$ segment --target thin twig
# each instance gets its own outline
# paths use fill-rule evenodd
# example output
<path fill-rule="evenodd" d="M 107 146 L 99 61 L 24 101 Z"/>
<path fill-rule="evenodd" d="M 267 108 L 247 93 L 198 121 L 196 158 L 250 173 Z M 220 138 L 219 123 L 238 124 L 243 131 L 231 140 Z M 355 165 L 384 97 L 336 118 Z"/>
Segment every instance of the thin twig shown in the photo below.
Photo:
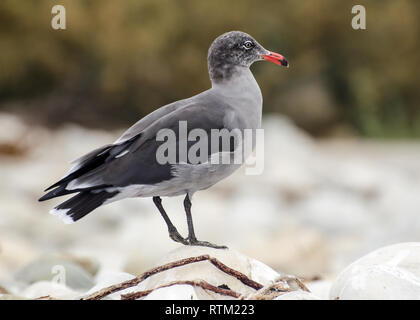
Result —
<path fill-rule="evenodd" d="M 307 287 L 299 278 L 295 278 L 295 280 L 298 285 L 303 291 L 310 292 L 310 291 Z"/>
<path fill-rule="evenodd" d="M 110 286 L 100 290 L 82 299 L 83 300 L 98 300 L 108 295 L 125 289 L 131 287 L 135 286 L 144 280 L 155 274 L 174 268 L 196 262 L 207 260 L 209 259 L 209 255 L 201 255 L 203 256 L 192 257 L 183 259 L 160 266 L 159 266 L 148 271 L 139 276 L 121 283 Z"/>
<path fill-rule="evenodd" d="M 51 295 L 47 295 L 45 296 L 41 296 L 34 299 L 35 300 L 55 300 L 57 299 L 50 296 Z"/>
<path fill-rule="evenodd" d="M 123 290 L 127 288 L 135 286 L 144 280 L 155 274 L 174 268 L 189 264 L 207 260 L 209 261 L 216 267 L 223 272 L 232 276 L 236 278 L 244 284 L 256 290 L 263 288 L 263 285 L 251 279 L 244 274 L 229 267 L 221 262 L 217 259 L 209 256 L 210 255 L 202 255 L 200 256 L 187 258 L 183 259 L 160 266 L 159 266 L 148 271 L 139 276 L 121 283 L 107 287 L 92 294 L 86 297 L 81 300 L 96 300 L 101 299 L 106 296 L 115 292 Z"/>
<path fill-rule="evenodd" d="M 212 257 L 209 257 L 209 261 L 220 270 L 236 278 L 244 284 L 256 290 L 263 288 L 263 285 L 251 279 L 244 274 L 240 272 L 229 267 L 221 262 L 217 259 Z"/>
<path fill-rule="evenodd" d="M 213 285 L 203 280 L 187 280 L 183 281 L 176 281 L 166 284 L 162 285 L 150 290 L 140 291 L 123 295 L 120 297 L 124 300 L 133 300 L 141 298 L 148 295 L 152 292 L 158 289 L 168 287 L 175 285 L 188 285 L 200 287 L 204 289 L 204 290 L 208 290 L 222 295 L 229 296 L 236 298 L 239 298 L 241 295 L 233 290 L 220 288 Z"/>
<path fill-rule="evenodd" d="M 292 276 L 286 275 L 282 275 L 284 276 L 279 277 L 275 282 L 264 287 L 251 295 L 245 296 L 241 296 L 240 299 L 249 300 L 271 300 L 278 296 L 287 292 L 290 292 L 298 290 L 302 290 L 307 292 L 311 292 L 302 282 L 299 278 Z"/>

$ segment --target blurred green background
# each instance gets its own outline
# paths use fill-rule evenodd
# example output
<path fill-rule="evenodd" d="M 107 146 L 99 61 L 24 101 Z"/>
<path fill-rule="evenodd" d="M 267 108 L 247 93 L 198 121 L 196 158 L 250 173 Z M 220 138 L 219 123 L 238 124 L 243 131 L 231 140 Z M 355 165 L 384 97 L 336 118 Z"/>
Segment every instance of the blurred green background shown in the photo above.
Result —
<path fill-rule="evenodd" d="M 416 0 L 339 1 L 335 0 L 196 1 L 116 0 L 67 0 L 59 1 L 25 0 L 0 0 L 0 110 L 18 113 L 30 121 L 54 127 L 67 122 L 76 122 L 87 126 L 104 128 L 126 126 L 164 104 L 193 95 L 209 87 L 206 58 L 209 45 L 219 34 L 232 30 L 241 30 L 249 33 L 268 49 L 286 55 L 292 67 L 287 70 L 268 63 L 257 63 L 252 68 L 263 92 L 265 113 L 285 113 L 301 127 L 316 136 L 358 135 L 368 137 L 393 138 L 416 138 L 420 136 L 420 88 L 419 84 L 420 58 L 420 2 Z M 367 30 L 357 31 L 351 28 L 351 7 L 356 4 L 364 4 L 367 12 Z M 51 9 L 54 4 L 62 4 L 66 7 L 67 29 L 58 31 L 51 29 Z"/>

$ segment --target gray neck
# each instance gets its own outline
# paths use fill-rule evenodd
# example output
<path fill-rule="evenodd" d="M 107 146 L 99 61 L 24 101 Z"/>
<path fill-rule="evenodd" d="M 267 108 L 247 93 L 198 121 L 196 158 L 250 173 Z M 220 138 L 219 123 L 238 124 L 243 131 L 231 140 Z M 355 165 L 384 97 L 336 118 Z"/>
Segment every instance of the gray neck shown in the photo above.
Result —
<path fill-rule="evenodd" d="M 233 107 L 237 108 L 246 114 L 249 122 L 248 128 L 259 128 L 261 123 L 262 103 L 262 96 L 261 91 L 250 69 L 242 67 L 243 68 L 237 70 L 228 80 L 218 81 L 212 81 L 212 90 L 223 97 L 224 101 L 228 103 Z"/>
<path fill-rule="evenodd" d="M 238 95 L 244 97 L 252 97 L 256 98 L 261 99 L 261 92 L 259 87 L 252 73 L 248 67 L 236 67 L 234 71 L 232 72 L 230 77 L 222 79 L 215 80 L 211 78 L 212 82 L 212 88 L 224 93 L 226 95 Z"/>
<path fill-rule="evenodd" d="M 209 75 L 212 82 L 213 83 L 228 81 L 238 73 L 241 73 L 242 69 L 249 69 L 246 67 L 240 66 L 224 63 L 222 62 L 218 63 L 218 61 L 209 61 L 208 66 Z"/>

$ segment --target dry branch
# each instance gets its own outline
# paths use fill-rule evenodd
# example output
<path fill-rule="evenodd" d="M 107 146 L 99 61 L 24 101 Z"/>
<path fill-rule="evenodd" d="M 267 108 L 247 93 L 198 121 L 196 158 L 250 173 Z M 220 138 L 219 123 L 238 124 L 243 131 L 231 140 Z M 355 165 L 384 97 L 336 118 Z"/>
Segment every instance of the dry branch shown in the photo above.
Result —
<path fill-rule="evenodd" d="M 141 298 L 148 295 L 155 290 L 162 288 L 169 287 L 175 285 L 188 285 L 200 287 L 204 289 L 204 290 L 208 290 L 222 295 L 229 296 L 236 298 L 238 298 L 242 295 L 230 289 L 226 289 L 215 286 L 203 280 L 187 280 L 185 281 L 176 281 L 166 284 L 162 285 L 150 290 L 140 291 L 123 295 L 121 296 L 123 300 L 133 300 Z"/>
<path fill-rule="evenodd" d="M 246 296 L 241 296 L 240 299 L 249 300 L 271 300 L 284 293 L 299 290 L 299 289 L 307 292 L 311 292 L 300 279 L 296 277 L 287 275 L 283 275 L 277 279 L 274 283 L 268 285 L 262 288 L 253 294 Z"/>
<path fill-rule="evenodd" d="M 83 300 L 99 300 L 110 294 L 135 286 L 146 279 L 158 273 L 174 268 L 202 261 L 208 261 L 221 271 L 234 277 L 246 285 L 256 290 L 263 288 L 263 285 L 251 279 L 244 274 L 227 266 L 215 258 L 208 255 L 202 255 L 200 256 L 187 258 L 183 259 L 160 266 L 159 266 L 148 271 L 139 276 L 121 283 L 104 288 L 82 299 Z M 196 283 L 201 283 L 200 287 L 203 283 L 198 280 Z M 212 286 L 215 288 L 221 289 L 220 288 Z M 142 292 L 147 292 L 148 290 Z"/>

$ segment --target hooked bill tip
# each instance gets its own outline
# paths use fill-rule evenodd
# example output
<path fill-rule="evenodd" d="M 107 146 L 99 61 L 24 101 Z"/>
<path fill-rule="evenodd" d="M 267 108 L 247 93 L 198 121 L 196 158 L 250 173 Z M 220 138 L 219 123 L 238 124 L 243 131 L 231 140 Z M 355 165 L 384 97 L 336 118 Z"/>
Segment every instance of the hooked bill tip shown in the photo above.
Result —
<path fill-rule="evenodd" d="M 269 52 L 269 54 L 265 54 L 261 57 L 265 60 L 270 61 L 278 65 L 289 67 L 289 64 L 287 60 L 281 55 L 277 53 L 273 52 Z"/>

